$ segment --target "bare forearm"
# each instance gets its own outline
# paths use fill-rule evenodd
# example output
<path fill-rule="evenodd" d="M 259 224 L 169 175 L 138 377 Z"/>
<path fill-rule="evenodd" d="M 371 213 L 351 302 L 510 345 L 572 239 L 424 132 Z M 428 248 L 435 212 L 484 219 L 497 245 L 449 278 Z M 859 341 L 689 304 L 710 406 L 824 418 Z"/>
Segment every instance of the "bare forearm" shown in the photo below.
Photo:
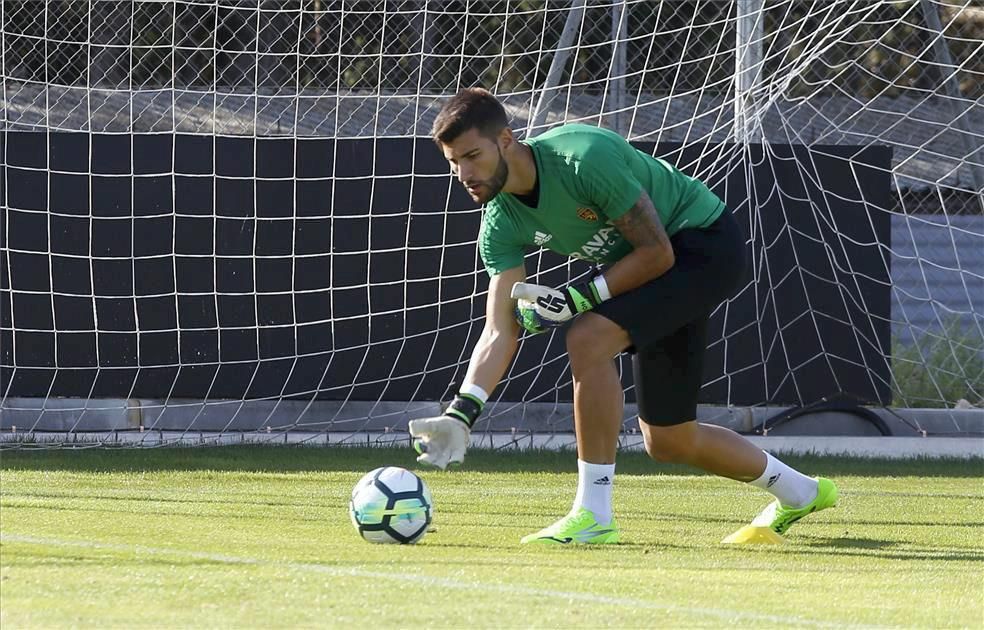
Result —
<path fill-rule="evenodd" d="M 490 395 L 502 378 L 514 355 L 518 342 L 515 336 L 486 329 L 482 334 L 473 350 L 466 376 L 465 382 L 477 384 Z"/>
<path fill-rule="evenodd" d="M 644 191 L 634 206 L 622 216 L 612 221 L 616 228 L 633 246 L 634 250 L 614 264 L 604 275 L 610 294 L 614 296 L 630 291 L 666 273 L 675 263 L 675 257 L 670 240 L 648 195 Z"/>
<path fill-rule="evenodd" d="M 617 295 L 631 291 L 662 275 L 673 266 L 675 260 L 671 249 L 663 250 L 658 250 L 654 248 L 640 248 L 631 252 L 616 263 L 604 273 L 604 277 L 612 296 Z"/>

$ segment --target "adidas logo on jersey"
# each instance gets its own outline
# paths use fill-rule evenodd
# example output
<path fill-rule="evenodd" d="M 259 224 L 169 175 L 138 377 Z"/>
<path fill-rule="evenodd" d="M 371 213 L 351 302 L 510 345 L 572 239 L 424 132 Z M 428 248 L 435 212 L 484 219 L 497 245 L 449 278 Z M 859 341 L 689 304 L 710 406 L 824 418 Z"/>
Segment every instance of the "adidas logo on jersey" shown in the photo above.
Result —
<path fill-rule="evenodd" d="M 543 245 L 552 239 L 552 235 L 538 231 L 534 232 L 534 243 L 541 246 Z"/>

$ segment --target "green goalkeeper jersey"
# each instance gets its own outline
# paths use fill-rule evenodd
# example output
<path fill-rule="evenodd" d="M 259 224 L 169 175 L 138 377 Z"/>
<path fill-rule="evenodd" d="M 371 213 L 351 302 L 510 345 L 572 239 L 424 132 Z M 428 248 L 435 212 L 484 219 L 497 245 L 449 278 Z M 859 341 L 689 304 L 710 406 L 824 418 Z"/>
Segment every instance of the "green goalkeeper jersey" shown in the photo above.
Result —
<path fill-rule="evenodd" d="M 487 203 L 478 240 L 479 251 L 488 273 L 492 276 L 523 263 L 525 247 L 540 246 L 564 255 L 597 263 L 613 263 L 628 254 L 633 248 L 611 223 L 631 208 L 644 190 L 648 193 L 669 236 L 682 229 L 705 227 L 718 218 L 724 209 L 724 203 L 700 181 L 686 175 L 665 161 L 640 152 L 618 134 L 601 128 L 579 124 L 566 124 L 524 142 L 531 148 L 536 163 L 539 192 L 537 208 L 529 207 L 512 194 L 501 192 Z"/>

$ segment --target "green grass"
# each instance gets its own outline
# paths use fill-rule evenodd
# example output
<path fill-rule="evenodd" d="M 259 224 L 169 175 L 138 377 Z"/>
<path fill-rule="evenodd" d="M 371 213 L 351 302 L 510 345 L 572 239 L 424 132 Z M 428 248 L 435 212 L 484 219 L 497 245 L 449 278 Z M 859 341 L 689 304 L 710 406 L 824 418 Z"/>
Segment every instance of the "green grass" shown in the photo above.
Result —
<path fill-rule="evenodd" d="M 735 548 L 717 543 L 754 516 L 769 499 L 762 491 L 676 467 L 657 466 L 635 452 L 622 455 L 614 494 L 625 543 L 617 546 L 548 549 L 519 546 L 519 538 L 561 516 L 569 506 L 576 478 L 572 453 L 470 453 L 465 467 L 454 472 L 420 471 L 434 494 L 437 530 L 412 547 L 373 545 L 361 541 L 347 519 L 346 503 L 351 487 L 364 472 L 384 464 L 416 468 L 409 450 L 265 447 L 225 447 L 208 449 L 4 451 L 0 457 L 0 625 L 5 629 L 28 627 L 290 627 L 313 626 L 382 627 L 755 627 L 824 626 L 981 627 L 984 609 L 984 461 L 893 462 L 811 458 L 787 458 L 805 472 L 833 477 L 841 488 L 841 507 L 812 516 L 793 527 L 783 547 Z"/>

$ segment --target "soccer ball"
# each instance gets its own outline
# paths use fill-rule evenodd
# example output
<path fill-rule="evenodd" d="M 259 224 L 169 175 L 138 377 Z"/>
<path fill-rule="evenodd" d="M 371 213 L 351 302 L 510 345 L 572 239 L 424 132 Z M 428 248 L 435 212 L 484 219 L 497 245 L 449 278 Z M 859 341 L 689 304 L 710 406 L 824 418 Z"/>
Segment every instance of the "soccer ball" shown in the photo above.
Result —
<path fill-rule="evenodd" d="M 353 524 L 363 538 L 370 542 L 410 544 L 418 542 L 425 534 L 432 520 L 432 501 L 430 493 L 423 480 L 411 471 L 398 467 L 380 467 L 366 474 L 354 487 L 349 506 L 350 516 Z"/>

